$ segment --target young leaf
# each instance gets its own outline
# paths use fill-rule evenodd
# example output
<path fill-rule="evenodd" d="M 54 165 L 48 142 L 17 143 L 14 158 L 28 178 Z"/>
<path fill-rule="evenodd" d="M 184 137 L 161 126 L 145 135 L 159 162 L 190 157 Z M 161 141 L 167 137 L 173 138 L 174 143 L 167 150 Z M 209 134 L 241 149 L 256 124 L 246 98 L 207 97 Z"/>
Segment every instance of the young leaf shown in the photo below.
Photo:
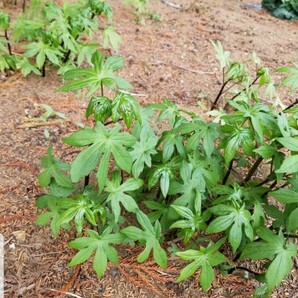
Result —
<path fill-rule="evenodd" d="M 138 260 L 139 262 L 143 262 L 148 259 L 151 250 L 153 249 L 153 257 L 157 264 L 163 268 L 167 268 L 167 256 L 165 250 L 161 247 L 159 242 L 161 237 L 160 230 L 160 226 L 158 221 L 156 222 L 157 224 L 153 227 L 149 219 L 142 211 L 137 211 L 137 219 L 143 229 L 141 229 L 131 226 L 123 229 L 120 231 L 130 239 L 136 241 L 145 241 L 145 248 L 143 252 L 139 255 Z"/>
<path fill-rule="evenodd" d="M 176 252 L 177 255 L 184 260 L 192 260 L 193 262 L 188 265 L 181 271 L 179 276 L 177 280 L 179 282 L 191 276 L 201 267 L 201 272 L 199 280 L 202 287 L 206 292 L 209 289 L 215 277 L 214 271 L 213 267 L 218 265 L 226 261 L 226 257 L 217 251 L 224 242 L 226 238 L 224 238 L 220 240 L 215 244 L 211 244 L 211 242 L 207 248 L 201 246 L 199 250 L 187 250 L 183 252 Z"/>
<path fill-rule="evenodd" d="M 116 265 L 118 261 L 117 251 L 110 244 L 118 244 L 123 242 L 125 238 L 122 234 L 110 234 L 108 227 L 104 232 L 100 235 L 96 232 L 92 230 L 88 230 L 89 237 L 82 237 L 70 242 L 67 244 L 71 247 L 79 250 L 80 251 L 76 254 L 68 265 L 70 267 L 75 266 L 84 262 L 91 257 L 92 254 L 95 250 L 95 256 L 93 260 L 93 267 L 96 272 L 98 277 L 101 277 L 104 273 L 106 269 L 108 260 L 112 262 Z"/>

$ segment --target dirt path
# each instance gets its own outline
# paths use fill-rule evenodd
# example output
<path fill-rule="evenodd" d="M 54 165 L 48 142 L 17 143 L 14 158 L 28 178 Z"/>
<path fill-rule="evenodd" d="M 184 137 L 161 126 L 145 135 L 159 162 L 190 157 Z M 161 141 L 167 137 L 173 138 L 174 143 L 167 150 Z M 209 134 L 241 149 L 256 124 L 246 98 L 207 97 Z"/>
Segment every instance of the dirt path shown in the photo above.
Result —
<path fill-rule="evenodd" d="M 37 176 L 40 170 L 39 159 L 46 151 L 49 144 L 53 143 L 58 156 L 62 154 L 61 137 L 76 129 L 75 122 L 84 122 L 84 108 L 87 102 L 72 94 L 52 93 L 61 85 L 61 81 L 53 69 L 45 79 L 34 76 L 23 78 L 17 73 L 0 83 L 0 176 L 0 231 L 5 236 L 5 298 L 18 297 L 72 297 L 55 291 L 71 292 L 83 298 L 100 297 L 178 297 L 250 297 L 256 282 L 235 275 L 227 277 L 219 276 L 208 294 L 202 293 L 193 279 L 179 285 L 173 283 L 179 267 L 173 260 L 170 272 L 162 273 L 151 264 L 139 266 L 129 257 L 134 255 L 133 249 L 123 253 L 124 259 L 118 269 L 110 267 L 103 279 L 97 280 L 89 264 L 83 265 L 80 271 L 65 267 L 74 253 L 65 245 L 72 235 L 64 234 L 58 238 L 53 238 L 48 228 L 39 228 L 33 222 L 36 217 L 35 199 L 42 192 L 37 183 Z M 183 106 L 198 110 L 197 102 L 201 93 L 208 95 L 201 100 L 206 107 L 218 91 L 220 72 L 210 40 L 220 40 L 226 50 L 230 50 L 235 59 L 247 59 L 254 50 L 270 69 L 298 60 L 298 23 L 283 21 L 273 18 L 263 11 L 245 10 L 243 1 L 203 0 L 199 1 L 177 0 L 183 9 L 175 9 L 157 0 L 151 0 L 151 7 L 162 16 L 163 22 L 146 21 L 146 26 L 135 25 L 132 8 L 123 5 L 122 1 L 112 0 L 110 2 L 115 11 L 115 26 L 123 41 L 119 54 L 126 58 L 126 66 L 121 74 L 136 87 L 134 91 L 141 103 L 160 101 L 164 97 L 168 97 Z M 44 112 L 37 104 L 46 103 L 58 111 L 67 114 L 67 121 L 52 119 L 45 123 L 38 122 L 37 118 Z M 292 275 L 271 297 L 296 297 L 297 273 L 293 271 Z M 51 136 L 46 140 L 44 133 L 46 128 Z M 285 99 L 290 102 L 296 95 L 289 95 Z"/>

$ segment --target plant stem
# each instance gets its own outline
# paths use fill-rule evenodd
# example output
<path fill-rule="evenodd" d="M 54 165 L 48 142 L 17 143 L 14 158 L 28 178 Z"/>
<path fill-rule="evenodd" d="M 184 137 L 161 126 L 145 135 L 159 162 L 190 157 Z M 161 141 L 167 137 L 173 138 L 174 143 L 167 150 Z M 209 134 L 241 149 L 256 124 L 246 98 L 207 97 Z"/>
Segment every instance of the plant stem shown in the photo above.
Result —
<path fill-rule="evenodd" d="M 295 101 L 283 110 L 283 112 L 285 112 L 289 109 L 290 109 L 296 105 L 297 103 L 298 105 L 298 99 L 295 100 Z"/>
<path fill-rule="evenodd" d="M 68 60 L 71 53 L 71 50 L 69 49 L 66 54 L 63 60 L 63 63 L 66 63 Z M 85 31 L 85 28 L 83 28 L 83 30 L 75 37 L 75 41 L 77 41 L 77 40 L 81 34 Z M 95 14 L 92 13 L 91 17 L 91 21 L 95 16 Z M 25 1 L 27 0 L 23 0 Z"/>
<path fill-rule="evenodd" d="M 10 46 L 9 40 L 8 33 L 6 29 L 4 32 L 5 39 L 8 41 L 7 46 L 8 50 L 10 55 L 12 55 L 11 44 Z"/>
<path fill-rule="evenodd" d="M 84 184 L 84 188 L 89 185 L 89 174 L 86 176 L 85 177 Z"/>
<path fill-rule="evenodd" d="M 257 169 L 259 165 L 260 165 L 263 160 L 263 159 L 260 155 L 258 158 L 252 166 L 249 171 L 242 184 L 249 181 Z"/>
<path fill-rule="evenodd" d="M 42 67 L 42 77 L 45 77 L 46 73 L 45 69 L 46 61 L 45 59 L 43 66 Z"/>
<path fill-rule="evenodd" d="M 26 6 L 26 0 L 23 0 L 22 8 L 23 12 L 25 12 Z"/>
<path fill-rule="evenodd" d="M 221 96 L 224 93 L 224 89 L 226 85 L 230 82 L 230 79 L 229 79 L 223 83 L 220 90 L 211 106 L 210 112 L 211 111 L 216 107 L 217 103 Z"/>
<path fill-rule="evenodd" d="M 104 89 L 102 81 L 101 84 L 101 96 L 104 96 Z"/>
<path fill-rule="evenodd" d="M 233 100 L 239 96 L 242 92 L 246 90 L 246 88 L 243 88 L 243 89 L 233 96 L 230 100 Z M 260 76 L 259 74 L 249 86 L 249 88 L 255 84 L 260 77 Z M 224 111 L 227 107 L 228 103 L 226 103 L 225 107 L 224 105 Z"/>
<path fill-rule="evenodd" d="M 234 159 L 232 159 L 229 164 L 228 169 L 225 176 L 224 177 L 222 183 L 222 185 L 225 185 L 228 179 L 233 168 L 233 165 Z"/>

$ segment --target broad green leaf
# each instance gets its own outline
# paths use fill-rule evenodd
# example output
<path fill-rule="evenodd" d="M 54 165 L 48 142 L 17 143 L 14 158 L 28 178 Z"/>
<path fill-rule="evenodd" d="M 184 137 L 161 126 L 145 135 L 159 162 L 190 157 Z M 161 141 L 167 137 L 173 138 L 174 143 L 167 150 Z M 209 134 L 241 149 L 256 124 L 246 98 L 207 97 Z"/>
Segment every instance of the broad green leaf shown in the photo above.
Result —
<path fill-rule="evenodd" d="M 268 290 L 269 292 L 273 290 L 276 285 L 277 287 L 286 276 L 287 276 L 291 269 L 293 263 L 292 259 L 295 255 L 295 249 L 293 250 L 284 250 L 279 253 L 272 262 L 269 267 L 266 273 L 266 278 L 268 286 Z"/>
<path fill-rule="evenodd" d="M 291 137 L 286 137 L 288 138 L 282 137 L 284 138 L 277 138 L 277 141 L 281 143 L 284 146 L 291 151 L 298 152 L 298 139 Z"/>
<path fill-rule="evenodd" d="M 94 169 L 95 169 L 102 154 L 103 150 L 102 146 L 99 146 L 97 142 L 86 149 L 80 152 L 80 153 L 74 161 L 71 166 L 71 178 L 73 182 L 77 182 L 83 177 L 87 175 Z"/>
<path fill-rule="evenodd" d="M 273 146 L 265 145 L 263 145 L 253 151 L 255 152 L 261 156 L 261 157 L 265 159 L 270 158 L 277 152 L 277 148 Z"/>
<path fill-rule="evenodd" d="M 228 229 L 234 221 L 234 216 L 231 212 L 230 214 L 222 216 L 220 216 L 213 220 L 209 225 L 207 229 L 207 233 L 216 233 L 224 231 Z"/>
<path fill-rule="evenodd" d="M 215 278 L 215 276 L 214 271 L 212 267 L 209 263 L 210 262 L 204 262 L 202 265 L 202 267 L 200 277 L 200 283 L 202 286 L 203 290 L 207 291 L 210 287 L 212 283 Z"/>
<path fill-rule="evenodd" d="M 166 268 L 167 264 L 167 258 L 166 253 L 160 245 L 159 242 L 161 236 L 160 233 L 160 225 L 153 227 L 147 215 L 141 211 L 137 211 L 137 219 L 142 228 L 142 230 L 138 228 L 131 226 L 125 228 L 120 231 L 132 240 L 137 241 L 146 241 L 145 248 L 141 254 L 137 258 L 138 262 L 143 262 L 148 259 L 151 251 L 153 248 L 153 257 L 157 264 L 161 266 L 162 268 Z"/>
<path fill-rule="evenodd" d="M 186 279 L 191 276 L 198 270 L 201 265 L 201 262 L 203 262 L 199 259 L 189 264 L 184 268 L 183 268 L 178 277 L 177 282 L 180 282 Z M 176 254 L 179 256 L 179 253 Z"/>
<path fill-rule="evenodd" d="M 298 208 L 297 208 L 295 209 L 294 209 L 291 213 L 288 218 L 287 229 L 287 230 L 291 232 L 291 231 L 295 232 L 298 228 Z"/>
<path fill-rule="evenodd" d="M 272 192 L 269 192 L 269 195 L 273 197 L 282 203 L 288 204 L 293 203 L 298 203 L 298 194 L 296 191 L 288 189 L 283 188 Z"/>
<path fill-rule="evenodd" d="M 100 236 L 96 231 L 88 230 L 87 232 L 90 237 L 84 237 L 78 238 L 68 243 L 70 247 L 78 249 L 79 251 L 68 265 L 69 267 L 75 266 L 84 262 L 90 258 L 95 250 L 95 255 L 93 261 L 93 267 L 99 277 L 102 276 L 107 266 L 107 260 L 114 262 L 118 260 L 117 252 L 110 244 L 118 244 L 124 241 L 125 237 L 120 234 L 110 234 L 106 228 Z"/>
<path fill-rule="evenodd" d="M 282 163 L 281 167 L 274 172 L 278 173 L 294 173 L 298 172 L 298 155 L 294 155 L 292 156 L 286 157 Z"/>

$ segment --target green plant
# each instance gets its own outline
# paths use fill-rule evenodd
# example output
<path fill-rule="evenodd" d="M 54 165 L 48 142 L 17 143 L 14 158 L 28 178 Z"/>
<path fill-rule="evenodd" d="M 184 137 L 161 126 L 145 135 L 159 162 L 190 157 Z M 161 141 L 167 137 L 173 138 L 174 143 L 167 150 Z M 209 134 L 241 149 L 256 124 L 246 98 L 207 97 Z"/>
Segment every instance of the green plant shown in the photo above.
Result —
<path fill-rule="evenodd" d="M 195 113 L 183 110 L 169 100 L 142 108 L 133 97 L 122 90 L 131 88 L 130 83 L 114 74 L 124 65 L 122 57 L 114 56 L 106 58 L 98 51 L 91 56 L 92 67 L 66 71 L 64 78 L 71 81 L 58 89 L 65 92 L 87 88 L 89 104 L 85 116 L 94 119 L 94 127 L 85 127 L 65 138 L 63 142 L 71 146 L 83 148 L 70 164 L 66 164 L 55 158 L 50 148 L 42 163 L 44 170 L 39 177 L 41 186 L 48 186 L 51 193 L 38 199 L 37 206 L 49 209 L 40 215 L 37 222 L 43 225 L 49 222 L 55 235 L 62 229 L 69 229 L 73 221 L 78 234 L 89 234 L 70 242 L 70 246 L 80 250 L 70 263 L 72 267 L 87 260 L 95 253 L 93 265 L 99 277 L 104 273 L 108 260 L 117 263 L 118 256 L 113 244 L 137 242 L 146 249 L 136 258 L 142 263 L 152 254 L 155 261 L 164 269 L 167 265 L 166 242 L 177 235 L 184 238 L 184 251 L 178 251 L 176 255 L 187 261 L 193 261 L 181 271 L 178 282 L 200 271 L 200 283 L 205 290 L 209 289 L 215 277 L 214 268 L 229 262 L 224 253 L 235 254 L 234 263 L 241 259 L 264 260 L 263 272 L 257 276 L 264 285 L 256 291 L 256 295 L 268 295 L 287 276 L 297 253 L 297 245 L 291 240 L 297 230 L 298 191 L 297 176 L 298 114 L 297 101 L 284 109 L 277 95 L 274 83 L 267 69 L 259 65 L 260 61 L 254 53 L 252 60 L 256 75 L 251 76 L 246 64 L 232 61 L 228 52 L 224 51 L 220 43 L 214 43 L 223 74 L 222 86 L 211 107 L 212 121 L 207 121 Z M 289 74 L 282 84 L 295 88 L 296 68 L 282 68 L 277 71 Z M 261 95 L 267 96 L 274 105 L 264 105 Z M 104 96 L 106 87 L 110 89 L 112 98 Z M 211 241 L 209 234 L 217 234 L 211 237 L 221 240 Z M 150 210 L 146 215 L 144 205 Z M 134 226 L 135 218 L 139 226 Z M 159 125 L 165 129 L 159 131 Z"/>
<path fill-rule="evenodd" d="M 11 42 L 8 35 L 8 30 L 10 26 L 10 15 L 6 13 L 5 13 L 0 10 L 0 31 L 2 31 L 4 35 L 0 37 L 0 72 L 3 72 L 9 69 L 13 70 L 16 68 L 14 55 L 12 55 Z"/>
<path fill-rule="evenodd" d="M 296 0 L 262 0 L 262 7 L 266 8 L 268 11 L 272 13 L 275 17 L 283 19 L 297 20 L 298 18 L 298 1 Z"/>
<path fill-rule="evenodd" d="M 147 5 L 149 2 L 149 0 L 124 0 L 124 2 L 128 5 L 130 5 L 135 9 L 136 23 L 144 25 L 145 23 L 145 18 L 143 17 L 147 16 L 151 19 L 155 20 L 156 21 L 161 21 L 161 15 L 154 11 L 148 8 Z"/>
<path fill-rule="evenodd" d="M 84 61 L 92 64 L 91 58 L 95 51 L 101 47 L 118 49 L 121 39 L 111 26 L 112 18 L 112 9 L 106 2 L 99 0 L 80 1 L 71 4 L 66 1 L 63 5 L 59 5 L 53 2 L 38 0 L 32 0 L 30 5 L 23 14 L 19 16 L 12 29 L 12 39 L 18 44 L 19 41 L 27 42 L 24 46 L 25 50 L 24 54 L 17 57 L 9 56 L 1 53 L 4 49 L 3 43 L 7 44 L 10 56 L 12 53 L 7 31 L 9 24 L 9 15 L 0 12 L 0 27 L 4 32 L 4 39 L 0 39 L 0 48 L 1 70 L 8 67 L 12 68 L 10 61 L 14 61 L 14 68 L 20 69 L 25 77 L 32 72 L 45 76 L 45 69 L 47 62 L 59 68 L 58 74 L 62 74 L 68 70 L 81 66 Z M 85 35 L 90 36 L 95 32 L 99 31 L 99 27 L 97 19 L 98 15 L 104 15 L 107 20 L 107 24 L 103 24 L 102 43 L 89 43 L 85 41 Z"/>

